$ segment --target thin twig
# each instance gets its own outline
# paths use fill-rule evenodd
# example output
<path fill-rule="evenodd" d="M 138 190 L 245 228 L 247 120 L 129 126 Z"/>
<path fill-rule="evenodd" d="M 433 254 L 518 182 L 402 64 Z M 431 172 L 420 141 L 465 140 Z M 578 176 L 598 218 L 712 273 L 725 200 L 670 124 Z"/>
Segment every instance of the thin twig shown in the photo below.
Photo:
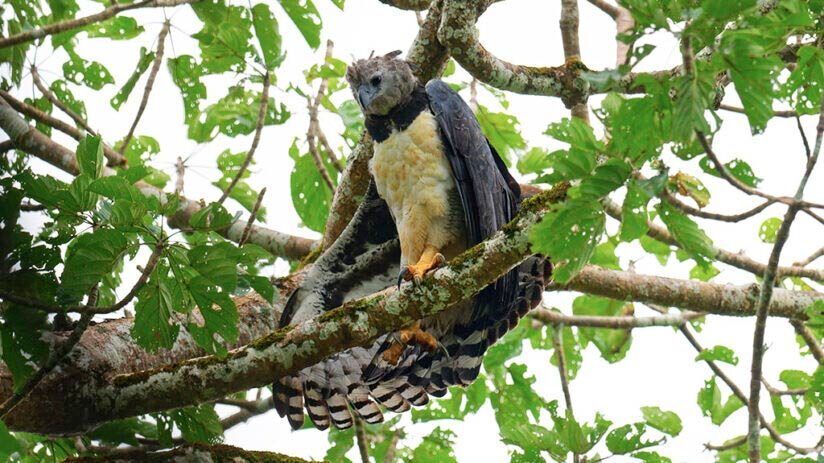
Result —
<path fill-rule="evenodd" d="M 824 133 L 824 100 L 822 100 L 814 153 L 807 160 L 805 172 L 799 184 L 794 198 L 796 202 L 790 205 L 776 234 L 775 241 L 761 285 L 756 313 L 756 320 L 753 338 L 753 352 L 751 368 L 748 438 L 748 454 L 750 463 L 759 463 L 761 459 L 761 454 L 759 434 L 760 427 L 759 418 L 760 414 L 759 407 L 764 349 L 764 342 L 767 318 L 769 314 L 769 305 L 774 287 L 778 274 L 777 270 L 781 252 L 788 238 L 791 225 L 797 215 L 799 208 L 798 202 L 802 200 L 806 185 L 818 159 Z"/>
<path fill-rule="evenodd" d="M 706 219 L 733 223 L 742 221 L 758 214 L 765 209 L 776 202 L 772 200 L 766 200 L 762 203 L 746 211 L 736 214 L 725 214 L 709 212 L 693 207 L 679 200 L 669 193 L 665 191 L 662 195 L 668 202 L 683 212 L 687 214 Z"/>
<path fill-rule="evenodd" d="M 165 46 L 165 39 L 170 30 L 171 24 L 168 18 L 163 25 L 157 39 L 157 49 L 155 58 L 144 88 L 144 92 L 137 112 L 130 128 L 120 147 L 119 152 L 122 155 L 125 151 L 147 106 L 150 95 L 157 75 L 161 66 L 163 58 Z"/>
<path fill-rule="evenodd" d="M 195 3 L 201 0 L 145 0 L 129 4 L 121 3 L 111 6 L 97 13 L 84 17 L 48 24 L 40 28 L 28 30 L 19 33 L 6 38 L 0 38 L 0 49 L 31 41 L 51 35 L 83 27 L 92 24 L 104 21 L 124 11 L 143 8 L 166 7 L 171 7 L 186 4 Z"/>
<path fill-rule="evenodd" d="M 183 195 L 184 185 L 185 169 L 185 165 L 183 160 L 181 156 L 178 156 L 176 162 L 175 166 L 176 172 L 175 193 L 179 195 Z"/>
<path fill-rule="evenodd" d="M 260 141 L 262 131 L 265 121 L 267 110 L 269 97 L 270 75 L 268 70 L 264 75 L 260 106 L 255 133 L 251 146 L 243 162 L 239 168 L 235 176 L 227 187 L 223 192 L 217 203 L 222 204 L 240 180 L 248 168 Z"/>
<path fill-rule="evenodd" d="M 792 110 L 774 110 L 772 114 L 776 117 L 790 118 L 799 116 L 797 112 Z M 720 104 L 719 109 L 742 114 L 746 114 L 746 111 L 742 108 L 724 104 Z"/>
<path fill-rule="evenodd" d="M 797 446 L 786 440 L 759 411 L 759 418 L 761 426 L 767 430 L 774 441 L 779 443 L 785 447 L 801 454 L 807 454 L 817 451 L 821 444 L 821 441 L 814 447 L 807 448 Z M 739 388 L 725 372 L 719 367 L 717 363 L 709 359 L 702 359 L 718 378 L 722 380 L 736 397 L 744 403 L 748 403 L 748 398 L 741 388 Z M 704 349 L 692 333 L 688 325 L 680 325 L 679 329 L 683 335 L 698 353 L 701 353 Z M 663 313 L 668 312 L 664 308 L 651 304 L 647 304 L 650 308 Z M 746 436 L 740 443 L 733 445 L 730 443 L 725 444 L 732 448 L 742 444 L 746 440 Z M 715 446 L 707 444 L 706 448 L 717 449 L 723 446 Z"/>
<path fill-rule="evenodd" d="M 810 350 L 810 352 L 819 364 L 824 365 L 824 347 L 820 344 L 816 335 L 805 325 L 803 321 L 797 320 L 793 320 L 791 323 L 797 334 L 799 336 L 804 340 Z"/>
<path fill-rule="evenodd" d="M 824 256 L 824 246 L 816 250 L 811 255 L 804 259 L 793 264 L 794 266 L 803 267 L 808 265 L 820 257 Z"/>
<path fill-rule="evenodd" d="M 362 463 L 370 463 L 368 449 L 368 444 L 367 439 L 361 418 L 354 414 L 353 415 L 353 419 L 356 439 Z"/>
<path fill-rule="evenodd" d="M 810 389 L 806 388 L 788 389 L 785 390 L 777 388 L 771 385 L 766 379 L 762 377 L 762 383 L 769 393 L 774 396 L 795 395 L 803 395 Z"/>
<path fill-rule="evenodd" d="M 265 186 L 259 193 L 255 204 L 251 212 L 250 218 L 247 223 L 241 236 L 241 238 L 238 243 L 238 246 L 241 247 L 245 244 L 252 231 L 253 225 L 256 218 L 264 196 L 267 190 Z"/>
<path fill-rule="evenodd" d="M 392 436 L 388 447 L 383 459 L 383 463 L 393 463 L 394 461 L 398 443 L 400 439 L 400 432 L 395 432 Z"/>
<path fill-rule="evenodd" d="M 40 92 L 44 96 L 54 105 L 56 106 L 73 120 L 80 127 L 92 135 L 98 135 L 96 131 L 78 114 L 62 101 L 47 87 L 45 85 L 40 76 L 36 66 L 32 65 L 31 68 L 31 74 L 33 82 Z"/>
<path fill-rule="evenodd" d="M 317 142 L 320 138 L 319 134 L 320 130 L 320 126 L 318 116 L 318 110 L 326 91 L 328 84 L 328 79 L 322 77 L 315 98 L 307 97 L 307 105 L 309 116 L 309 125 L 307 131 L 307 141 L 309 152 L 315 164 L 318 171 L 327 187 L 333 192 L 335 191 L 334 183 L 321 157 L 318 149 Z M 332 56 L 334 44 L 331 40 L 327 40 L 327 45 L 324 62 L 328 62 Z M 339 173 L 342 170 L 338 169 Z"/>

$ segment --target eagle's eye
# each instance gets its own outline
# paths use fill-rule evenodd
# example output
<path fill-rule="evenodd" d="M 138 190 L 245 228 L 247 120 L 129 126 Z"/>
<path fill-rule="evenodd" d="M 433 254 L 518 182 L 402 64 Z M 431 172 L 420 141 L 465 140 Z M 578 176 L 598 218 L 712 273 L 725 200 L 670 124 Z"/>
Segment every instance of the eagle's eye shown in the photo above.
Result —
<path fill-rule="evenodd" d="M 370 79 L 370 83 L 371 85 L 376 87 L 379 85 L 380 85 L 382 79 L 380 75 L 375 75 Z"/>

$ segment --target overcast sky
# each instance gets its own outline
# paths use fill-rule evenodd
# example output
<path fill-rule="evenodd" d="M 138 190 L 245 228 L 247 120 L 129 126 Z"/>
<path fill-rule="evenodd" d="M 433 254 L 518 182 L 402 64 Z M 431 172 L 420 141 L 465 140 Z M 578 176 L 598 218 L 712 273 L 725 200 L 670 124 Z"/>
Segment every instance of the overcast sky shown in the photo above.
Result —
<path fill-rule="evenodd" d="M 697 393 L 711 374 L 683 338 L 670 328 L 636 329 L 627 358 L 614 366 L 604 362 L 592 346 L 585 351 L 585 362 L 571 388 L 578 421 L 592 421 L 597 410 L 618 425 L 642 420 L 639 407 L 650 405 L 677 412 L 684 421 L 684 430 L 659 450 L 677 462 L 711 462 L 713 454 L 703 451 L 703 443 L 719 443 L 746 431 L 746 411 L 740 409 L 720 428 L 713 426 L 696 405 Z M 323 47 L 313 54 L 281 10 L 275 7 L 288 56 L 278 72 L 274 99 L 286 102 L 294 115 L 285 125 L 265 127 L 250 183 L 256 188 L 268 188 L 264 203 L 268 211 L 268 227 L 313 238 L 318 235 L 300 226 L 290 198 L 289 179 L 292 163 L 286 151 L 295 136 L 302 138 L 309 120 L 303 100 L 283 91 L 291 81 L 306 87 L 301 72 L 322 59 Z M 153 97 L 136 133 L 157 137 L 163 151 L 154 164 L 173 175 L 176 156 L 189 157 L 184 194 L 192 198 L 218 199 L 220 192 L 209 183 L 220 177 L 213 160 L 222 150 L 245 151 L 252 137 L 219 138 L 202 146 L 186 139 L 181 100 L 164 66 L 157 80 Z M 512 0 L 492 5 L 479 22 L 482 43 L 493 53 L 513 63 L 546 66 L 564 62 L 558 26 L 560 2 L 543 0 Z M 326 0 L 315 0 L 324 20 L 323 37 L 335 40 L 335 56 L 347 62 L 369 54 L 408 49 L 417 32 L 416 15 L 389 7 L 374 0 L 349 0 L 343 13 Z M 752 137 L 744 116 L 725 113 L 724 129 L 715 141 L 716 150 L 724 161 L 737 157 L 745 159 L 764 180 L 760 187 L 773 194 L 792 195 L 802 172 L 803 149 L 793 120 L 773 120 L 765 134 Z M 110 69 L 117 83 L 98 92 L 80 88 L 74 93 L 86 102 L 91 123 L 110 141 L 120 139 L 128 131 L 142 92 L 143 80 L 118 114 L 107 103 L 131 73 L 138 56 L 136 42 L 151 47 L 164 20 L 162 11 L 133 13 L 147 29 L 139 39 L 121 43 L 104 40 L 79 40 L 80 55 L 101 61 Z M 291 455 L 321 459 L 326 451 L 326 433 L 313 430 L 295 432 L 273 411 L 229 430 L 225 442 L 250 449 L 272 450 Z M 455 430 L 458 436 L 455 451 L 459 461 L 508 461 L 509 449 L 500 443 L 492 410 L 488 405 L 462 422 L 441 422 L 409 425 L 407 445 L 413 446 L 436 425 Z M 725 370 L 745 389 L 748 384 L 753 320 L 709 317 L 699 338 L 706 348 L 719 344 L 734 348 L 741 358 L 738 366 L 724 365 Z M 569 115 L 557 98 L 511 95 L 509 112 L 516 116 L 529 146 L 563 147 L 542 134 L 547 125 Z M 585 2 L 581 2 L 581 57 L 591 69 L 613 67 L 615 27 L 611 19 Z M 784 215 L 781 207 L 773 207 L 741 224 L 702 223 L 717 246 L 766 262 L 771 247 L 758 240 L 757 227 L 765 218 Z M 764 361 L 766 377 L 776 384 L 779 371 L 792 368 L 813 372 L 814 364 L 810 358 L 800 359 L 791 326 L 783 320 L 770 320 L 767 331 L 768 350 Z M 563 402 L 556 368 L 549 365 L 550 351 L 528 352 L 516 361 L 529 365 L 529 373 L 537 377 L 536 389 L 547 399 Z M 790 263 L 803 258 L 823 243 L 820 225 L 800 214 L 781 262 Z M 618 251 L 623 266 L 633 262 L 636 272 L 686 278 L 693 263 L 678 263 L 673 257 L 665 269 L 636 246 L 621 245 Z M 188 6 L 166 11 L 173 19 L 169 56 L 197 52 L 196 43 L 187 37 L 201 26 Z M 702 176 L 713 195 L 709 210 L 720 212 L 741 212 L 756 203 L 721 182 Z M 658 47 L 639 69 L 668 69 L 679 62 L 678 48 L 671 36 L 661 33 L 647 40 Z M 48 83 L 57 78 L 66 55 L 40 50 L 36 62 Z M 716 264 L 725 271 L 715 281 L 719 283 L 752 284 L 751 275 Z M 209 101 L 217 100 L 236 77 L 208 77 Z M 569 313 L 574 294 L 546 294 L 545 304 Z M 824 202 L 821 167 L 808 186 L 808 199 Z M 329 136 L 343 129 L 336 114 L 323 113 L 320 121 Z M 701 175 L 696 163 L 686 164 L 669 155 L 666 159 L 672 170 Z M 797 444 L 809 445 L 818 438 L 810 429 L 790 435 Z M 497 110 L 495 100 L 482 91 L 481 102 Z M 804 124 L 810 137 L 814 134 L 815 120 L 805 117 Z M 31 96 L 32 87 L 27 77 L 19 96 Z M 281 261 L 273 271 L 281 274 L 289 268 Z M 739 104 L 733 92 L 728 91 L 727 103 Z M 765 415 L 773 416 L 767 400 L 762 405 Z M 38 164 L 43 170 L 60 176 L 54 169 Z M 89 12 L 100 8 L 97 4 L 86 3 Z M 590 107 L 598 107 L 600 98 L 592 98 Z M 638 306 L 637 313 L 649 314 L 648 308 Z M 614 456 L 612 462 L 636 461 Z M 609 223 L 608 230 L 615 232 L 616 223 Z M 729 389 L 719 384 L 725 398 Z M 73 148 L 69 139 L 56 137 Z M 552 427 L 547 415 L 543 424 Z"/>

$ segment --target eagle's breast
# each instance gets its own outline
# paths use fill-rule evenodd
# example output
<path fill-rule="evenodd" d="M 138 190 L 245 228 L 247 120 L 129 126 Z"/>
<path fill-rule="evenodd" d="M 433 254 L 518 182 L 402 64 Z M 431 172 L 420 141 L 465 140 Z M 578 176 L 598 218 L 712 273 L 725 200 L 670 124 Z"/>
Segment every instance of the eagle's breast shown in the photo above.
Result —
<path fill-rule="evenodd" d="M 452 243 L 461 232 L 462 224 L 456 224 L 455 214 L 461 214 L 460 201 L 456 205 L 457 190 L 449 162 L 444 153 L 437 122 L 431 112 L 423 110 L 405 130 L 393 130 L 385 140 L 375 143 L 374 154 L 370 162 L 370 167 L 379 195 L 385 200 L 391 211 L 399 232 L 403 257 L 408 261 L 416 260 L 424 244 L 430 244 L 440 248 Z"/>

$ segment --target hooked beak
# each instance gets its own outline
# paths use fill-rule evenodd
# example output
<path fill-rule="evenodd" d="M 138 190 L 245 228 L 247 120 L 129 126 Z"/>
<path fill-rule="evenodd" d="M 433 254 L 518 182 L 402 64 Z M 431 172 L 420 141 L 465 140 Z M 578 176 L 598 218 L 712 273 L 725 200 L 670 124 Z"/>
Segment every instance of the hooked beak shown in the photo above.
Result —
<path fill-rule="evenodd" d="M 364 110 L 369 106 L 374 99 L 377 93 L 377 89 L 367 84 L 359 86 L 357 93 L 359 102 Z"/>

